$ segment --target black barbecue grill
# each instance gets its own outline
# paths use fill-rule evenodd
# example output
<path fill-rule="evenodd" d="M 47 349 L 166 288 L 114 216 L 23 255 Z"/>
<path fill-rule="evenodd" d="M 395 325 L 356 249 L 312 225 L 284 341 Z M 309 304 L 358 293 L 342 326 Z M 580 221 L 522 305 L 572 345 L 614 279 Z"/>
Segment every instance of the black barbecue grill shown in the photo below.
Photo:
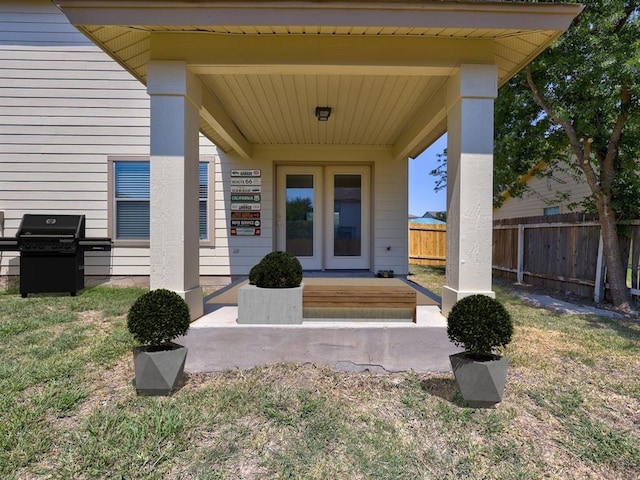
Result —
<path fill-rule="evenodd" d="M 69 292 L 73 297 L 84 288 L 84 251 L 111 251 L 111 238 L 85 238 L 85 215 L 58 215 L 24 214 L 15 238 L 0 238 L 0 251 L 20 251 L 20 291 L 23 298 L 30 293 Z"/>

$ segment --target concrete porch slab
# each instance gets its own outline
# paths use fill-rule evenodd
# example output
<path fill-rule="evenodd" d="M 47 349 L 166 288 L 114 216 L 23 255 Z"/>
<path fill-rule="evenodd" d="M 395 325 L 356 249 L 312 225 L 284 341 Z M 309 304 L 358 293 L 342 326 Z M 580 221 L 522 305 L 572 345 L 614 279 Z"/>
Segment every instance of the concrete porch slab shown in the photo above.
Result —
<path fill-rule="evenodd" d="M 416 323 L 403 323 L 361 319 L 342 319 L 315 321 L 307 319 L 300 325 L 237 325 L 237 306 L 223 306 L 194 322 L 186 336 L 176 340 L 189 348 L 185 370 L 189 372 L 205 372 L 244 369 L 278 363 L 311 363 L 345 371 L 397 372 L 402 371 L 429 372 L 451 372 L 448 356 L 461 350 L 447 340 L 446 321 L 437 306 L 418 306 Z"/>

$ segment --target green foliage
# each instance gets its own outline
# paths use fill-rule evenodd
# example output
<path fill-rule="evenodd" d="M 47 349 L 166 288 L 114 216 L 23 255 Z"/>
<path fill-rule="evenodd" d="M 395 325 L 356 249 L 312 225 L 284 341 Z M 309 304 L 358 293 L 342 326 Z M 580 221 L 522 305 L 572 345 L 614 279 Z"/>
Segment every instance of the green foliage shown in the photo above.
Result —
<path fill-rule="evenodd" d="M 575 163 L 576 147 L 581 147 L 580 142 L 591 138 L 589 161 L 593 166 L 602 187 L 602 194 L 611 194 L 610 205 L 617 213 L 619 218 L 637 218 L 640 213 L 640 185 L 638 160 L 640 156 L 640 85 L 637 80 L 640 75 L 640 5 L 637 0 L 590 0 L 582 13 L 563 36 L 531 63 L 528 69 L 518 74 L 500 89 L 496 102 L 495 161 L 495 196 L 512 186 L 517 177 L 542 160 L 549 162 L 572 155 Z M 527 70 L 549 109 L 545 111 L 535 99 L 527 78 Z M 603 174 L 609 147 L 614 148 L 613 174 Z M 611 144 L 616 122 L 624 122 L 619 145 Z M 562 123 L 575 132 L 575 140 L 571 139 Z M 627 105 L 622 100 L 625 89 L 631 95 Z M 515 196 L 523 192 L 517 187 L 509 192 Z M 584 207 L 593 206 L 593 198 L 588 198 Z M 584 168 L 586 164 L 576 163 L 577 167 Z"/>
<path fill-rule="evenodd" d="M 585 8 L 566 33 L 532 62 L 529 67 L 512 78 L 500 88 L 495 104 L 494 163 L 494 203 L 498 207 L 504 199 L 500 196 L 506 191 L 518 198 L 528 189 L 516 180 L 541 161 L 549 163 L 552 172 L 560 158 L 573 163 L 574 168 L 581 169 L 586 165 L 576 161 L 575 149 L 581 147 L 580 142 L 591 138 L 589 161 L 602 185 L 602 194 L 610 195 L 609 204 L 620 219 L 636 219 L 640 214 L 640 84 L 640 5 L 637 0 L 591 0 L 587 2 L 569 0 L 564 3 L 585 3 Z M 437 178 L 436 191 L 446 188 L 446 151 L 438 157 L 438 166 L 429 173 Z M 527 71 L 547 105 L 548 112 L 537 102 L 527 78 Z M 613 175 L 601 168 L 610 147 L 615 154 L 612 164 Z M 610 143 L 617 121 L 623 122 L 622 135 L 617 145 Z M 595 211 L 594 197 L 587 197 L 581 207 L 589 211 Z M 575 134 L 573 142 L 559 121 L 564 122 Z M 630 97 L 628 104 L 622 101 L 623 91 L 627 91 Z"/>
<path fill-rule="evenodd" d="M 281 251 L 276 251 L 268 254 L 256 265 L 252 268 L 249 274 L 249 280 L 250 284 L 263 288 L 291 288 L 298 287 L 302 281 L 303 271 L 302 267 L 298 259 L 294 255 Z"/>
<path fill-rule="evenodd" d="M 623 258 L 619 242 L 612 233 L 618 221 L 640 218 L 640 72 L 640 2 L 636 0 L 570 0 L 566 3 L 584 3 L 585 7 L 566 32 L 524 69 L 500 87 L 495 105 L 494 156 L 494 206 L 500 206 L 507 191 L 512 197 L 522 196 L 528 189 L 520 178 L 541 162 L 548 164 L 546 171 L 554 171 L 562 161 L 581 173 L 591 190 L 591 195 L 566 205 L 571 208 L 597 212 L 605 240 L 604 250 L 613 305 L 629 312 L 631 299 L 624 280 L 625 270 L 614 259 Z M 443 158 L 432 174 L 438 178 L 438 190 L 447 181 Z"/>
<path fill-rule="evenodd" d="M 286 221 L 303 221 L 308 219 L 308 214 L 313 214 L 313 206 L 310 198 L 300 197 L 295 197 L 295 198 L 287 200 L 286 205 Z"/>
<path fill-rule="evenodd" d="M 186 333 L 190 323 L 190 312 L 187 304 L 177 293 L 164 289 L 157 289 L 145 293 L 137 299 L 128 312 L 127 321 L 127 328 L 137 341 L 145 345 L 160 345 Z"/>
<path fill-rule="evenodd" d="M 307 239 L 313 237 L 313 220 L 311 220 L 313 213 L 313 206 L 310 198 L 298 197 L 287 201 L 286 208 L 287 234 L 287 238 L 294 239 Z"/>
<path fill-rule="evenodd" d="M 455 345 L 463 347 L 467 351 L 480 356 L 491 356 L 496 348 L 505 347 L 511 340 L 513 333 L 513 323 L 510 315 L 503 305 L 497 300 L 485 295 L 472 295 L 459 300 L 452 308 L 449 314 L 447 332 L 449 338 Z"/>
<path fill-rule="evenodd" d="M 436 155 L 437 161 L 437 166 L 429 172 L 430 175 L 436 177 L 437 179 L 435 183 L 434 190 L 436 192 L 443 190 L 447 187 L 447 148 L 441 153 Z"/>

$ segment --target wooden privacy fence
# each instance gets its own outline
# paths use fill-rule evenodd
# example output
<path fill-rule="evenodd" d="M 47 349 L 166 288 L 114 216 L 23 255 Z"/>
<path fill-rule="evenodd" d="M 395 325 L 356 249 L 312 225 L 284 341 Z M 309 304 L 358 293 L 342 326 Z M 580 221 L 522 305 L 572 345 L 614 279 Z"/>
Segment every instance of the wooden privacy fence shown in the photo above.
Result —
<path fill-rule="evenodd" d="M 510 278 L 519 282 L 542 286 L 546 288 L 568 292 L 585 297 L 593 297 L 595 301 L 603 301 L 606 286 L 606 273 L 603 258 L 603 246 L 600 234 L 600 228 L 596 214 L 573 214 L 495 220 L 493 232 L 493 269 L 494 275 Z M 629 286 L 633 295 L 640 295 L 638 287 L 638 262 L 640 255 L 640 222 L 636 221 L 625 225 L 625 235 L 620 236 L 624 258 L 628 259 L 629 271 Z"/>
<path fill-rule="evenodd" d="M 442 266 L 446 265 L 446 224 L 425 224 L 409 223 L 409 264 L 432 266 Z"/>
<path fill-rule="evenodd" d="M 493 275 L 509 278 L 516 281 L 571 293 L 584 297 L 592 297 L 596 301 L 602 301 L 606 288 L 606 271 L 603 259 L 603 248 L 597 216 L 592 214 L 573 213 L 557 215 L 495 220 L 493 228 Z M 427 225 L 409 223 L 409 264 L 446 266 L 446 225 Z M 640 297 L 640 220 L 625 224 L 620 237 L 624 258 L 628 259 L 628 285 L 633 296 Z"/>

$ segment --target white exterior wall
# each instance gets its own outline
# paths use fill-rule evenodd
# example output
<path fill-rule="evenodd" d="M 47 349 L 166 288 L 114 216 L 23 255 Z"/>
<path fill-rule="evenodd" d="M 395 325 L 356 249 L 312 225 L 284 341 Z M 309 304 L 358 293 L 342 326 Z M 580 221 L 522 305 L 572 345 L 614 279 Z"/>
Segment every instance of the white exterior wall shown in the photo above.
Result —
<path fill-rule="evenodd" d="M 220 168 L 216 173 L 215 229 L 216 233 L 216 242 L 215 256 L 201 257 L 201 272 L 205 265 L 214 266 L 223 274 L 244 275 L 265 255 L 275 249 L 274 207 L 276 200 L 274 192 L 276 165 L 276 161 L 249 161 L 228 155 L 222 154 Z M 372 166 L 371 231 L 371 270 L 393 270 L 398 274 L 408 274 L 408 228 L 404 212 L 408 212 L 408 159 L 402 162 L 377 160 Z M 262 236 L 254 237 L 228 236 L 230 204 L 230 173 L 231 169 L 260 169 L 262 174 L 261 213 Z"/>
<path fill-rule="evenodd" d="M 19 0 L 0 3 L 0 209 L 5 215 L 4 236 L 14 236 L 24 213 L 52 213 L 85 214 L 87 218 L 87 236 L 108 236 L 108 203 L 107 180 L 109 156 L 149 156 L 149 98 L 143 85 L 125 71 L 71 25 L 63 14 L 47 0 Z M 87 253 L 86 270 L 88 275 L 149 275 L 149 247 L 116 247 L 110 255 Z M 225 243 L 227 239 L 214 239 L 213 246 L 201 247 L 201 275 L 221 275 L 230 273 L 228 263 L 222 260 L 216 245 Z M 18 274 L 18 253 L 4 252 L 0 256 L 0 274 Z M 217 155 L 217 149 L 205 138 L 201 137 L 201 155 Z M 214 202 L 214 191 L 211 187 L 210 202 Z"/>
<path fill-rule="evenodd" d="M 533 177 L 527 183 L 529 188 L 521 198 L 513 197 L 506 199 L 500 208 L 494 210 L 493 218 L 497 219 L 526 217 L 531 216 L 540 216 L 544 214 L 544 209 L 550 207 L 560 207 L 560 213 L 568 213 L 575 210 L 569 210 L 569 204 L 579 202 L 591 195 L 591 191 L 582 173 L 577 179 L 562 169 L 558 169 L 554 172 L 552 177 Z M 577 211 L 582 211 L 579 207 Z"/>
<path fill-rule="evenodd" d="M 373 192 L 372 215 L 373 230 L 372 245 L 373 258 L 372 269 L 375 273 L 379 270 L 393 270 L 397 274 L 403 275 L 408 273 L 408 224 L 406 220 L 408 209 L 408 159 L 401 161 L 377 161 L 373 168 Z"/>
<path fill-rule="evenodd" d="M 230 155 L 221 154 L 220 169 L 216 172 L 215 221 L 216 250 L 215 255 L 207 258 L 201 258 L 201 272 L 208 266 L 214 267 L 223 274 L 246 275 L 252 267 L 263 257 L 275 248 L 273 221 L 274 187 L 273 163 L 250 161 Z M 260 169 L 262 174 L 261 181 L 261 235 L 252 237 L 246 236 L 232 236 L 228 235 L 230 224 L 230 181 L 232 169 Z"/>

